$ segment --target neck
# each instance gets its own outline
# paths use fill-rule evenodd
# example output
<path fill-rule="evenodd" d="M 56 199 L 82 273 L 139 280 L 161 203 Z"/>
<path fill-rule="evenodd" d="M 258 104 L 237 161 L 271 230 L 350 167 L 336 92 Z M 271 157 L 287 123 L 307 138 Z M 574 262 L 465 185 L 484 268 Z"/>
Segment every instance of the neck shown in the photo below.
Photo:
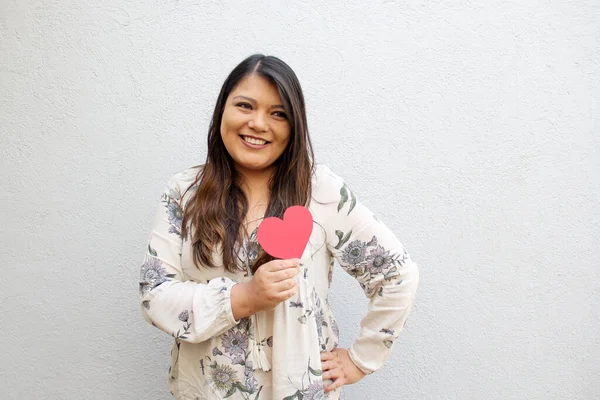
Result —
<path fill-rule="evenodd" d="M 256 203 L 266 199 L 267 203 L 270 193 L 269 182 L 275 170 L 275 167 L 263 170 L 238 170 L 240 177 L 240 185 L 245 194 L 250 205 L 256 204 Z"/>

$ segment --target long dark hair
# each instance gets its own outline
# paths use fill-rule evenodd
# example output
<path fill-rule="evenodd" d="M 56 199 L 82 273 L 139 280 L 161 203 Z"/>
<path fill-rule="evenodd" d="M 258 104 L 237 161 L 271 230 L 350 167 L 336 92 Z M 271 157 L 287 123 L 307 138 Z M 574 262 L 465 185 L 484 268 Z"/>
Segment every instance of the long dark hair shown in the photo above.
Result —
<path fill-rule="evenodd" d="M 277 57 L 256 54 L 247 58 L 234 68 L 225 81 L 218 96 L 209 129 L 207 159 L 190 188 L 198 185 L 196 190 L 192 191 L 184 212 L 182 224 L 182 237 L 188 237 L 188 222 L 190 223 L 193 257 L 195 264 L 211 267 L 218 267 L 212 253 L 221 251 L 223 266 L 227 271 L 234 272 L 237 268 L 236 249 L 242 239 L 242 221 L 248 210 L 248 203 L 244 193 L 238 184 L 239 178 L 232 158 L 229 154 L 222 140 L 220 129 L 223 113 L 228 96 L 241 80 L 250 75 L 255 74 L 272 82 L 277 88 L 291 127 L 290 139 L 286 148 L 282 154 L 275 162 L 275 170 L 270 182 L 270 197 L 265 217 L 275 216 L 281 218 L 287 208 L 296 205 L 307 206 L 312 193 L 311 181 L 314 165 L 314 155 L 308 131 L 304 97 L 297 76 L 289 66 Z M 251 267 L 252 272 L 272 258 L 259 248 L 259 255 Z"/>

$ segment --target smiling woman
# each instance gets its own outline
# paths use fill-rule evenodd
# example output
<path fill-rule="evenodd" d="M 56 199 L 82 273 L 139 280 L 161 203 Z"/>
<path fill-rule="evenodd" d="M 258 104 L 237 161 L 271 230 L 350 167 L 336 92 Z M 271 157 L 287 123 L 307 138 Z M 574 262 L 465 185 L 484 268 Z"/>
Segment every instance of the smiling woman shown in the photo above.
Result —
<path fill-rule="evenodd" d="M 209 129 L 206 163 L 174 174 L 168 184 L 158 207 L 141 272 L 140 301 L 143 316 L 156 327 L 174 337 L 168 385 L 176 399 L 241 399 L 248 400 L 339 399 L 341 386 L 356 382 L 382 366 L 401 331 L 411 309 L 418 281 L 418 269 L 394 234 L 360 202 L 341 179 L 325 166 L 315 164 L 307 126 L 304 99 L 297 77 L 289 66 L 274 56 L 253 55 L 238 65 L 225 80 L 217 101 Z M 282 217 L 286 209 L 298 205 L 308 207 L 314 223 L 309 243 L 300 259 L 275 260 L 263 250 L 257 240 L 257 225 L 266 217 Z M 339 330 L 328 300 L 335 260 L 359 282 L 369 300 L 369 311 L 362 321 L 360 336 L 349 349 L 338 348 Z"/>
<path fill-rule="evenodd" d="M 314 156 L 307 126 L 304 97 L 296 75 L 288 65 L 276 57 L 253 55 L 239 64 L 225 80 L 216 103 L 209 131 L 207 161 L 198 172 L 193 187 L 197 190 L 192 194 L 182 222 L 182 231 L 185 236 L 189 224 L 207 228 L 193 230 L 194 259 L 200 265 L 214 266 L 213 253 L 218 252 L 222 253 L 224 269 L 231 272 L 237 271 L 237 245 L 254 231 L 262 217 L 275 216 L 281 217 L 286 209 L 294 205 L 307 205 L 310 198 Z M 262 251 L 252 267 L 252 273 L 259 266 L 272 259 Z"/>

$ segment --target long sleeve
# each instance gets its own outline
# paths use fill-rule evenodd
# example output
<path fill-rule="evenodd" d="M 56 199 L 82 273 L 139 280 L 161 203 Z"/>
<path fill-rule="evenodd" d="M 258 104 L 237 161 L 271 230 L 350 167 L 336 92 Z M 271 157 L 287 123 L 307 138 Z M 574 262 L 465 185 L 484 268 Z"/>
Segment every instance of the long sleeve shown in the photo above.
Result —
<path fill-rule="evenodd" d="M 139 288 L 142 314 L 146 320 L 159 329 L 179 339 L 192 343 L 199 343 L 221 334 L 237 324 L 232 312 L 230 299 L 231 289 L 235 282 L 227 278 L 215 278 L 206 283 L 198 283 L 185 279 L 181 266 L 181 256 L 183 241 L 181 234 L 182 211 L 181 204 L 181 193 L 176 174 L 169 182 L 158 205 L 144 262 L 141 268 Z"/>
<path fill-rule="evenodd" d="M 345 271 L 358 280 L 369 301 L 368 313 L 361 321 L 360 335 L 350 348 L 349 353 L 354 363 L 364 372 L 370 374 L 381 367 L 390 354 L 392 346 L 403 328 L 412 306 L 419 280 L 418 268 L 394 234 L 357 200 L 355 196 L 339 177 L 323 166 L 329 201 L 326 203 L 328 218 L 325 226 L 328 249 Z"/>

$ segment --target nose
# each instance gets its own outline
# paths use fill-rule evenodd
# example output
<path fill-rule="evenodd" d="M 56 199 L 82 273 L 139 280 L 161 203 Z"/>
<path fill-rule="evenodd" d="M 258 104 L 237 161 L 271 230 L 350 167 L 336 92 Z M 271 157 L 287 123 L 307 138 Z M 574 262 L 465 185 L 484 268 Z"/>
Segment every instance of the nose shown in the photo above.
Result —
<path fill-rule="evenodd" d="M 262 113 L 256 113 L 253 117 L 249 122 L 249 127 L 258 132 L 263 132 L 267 130 L 267 126 L 265 118 Z"/>

